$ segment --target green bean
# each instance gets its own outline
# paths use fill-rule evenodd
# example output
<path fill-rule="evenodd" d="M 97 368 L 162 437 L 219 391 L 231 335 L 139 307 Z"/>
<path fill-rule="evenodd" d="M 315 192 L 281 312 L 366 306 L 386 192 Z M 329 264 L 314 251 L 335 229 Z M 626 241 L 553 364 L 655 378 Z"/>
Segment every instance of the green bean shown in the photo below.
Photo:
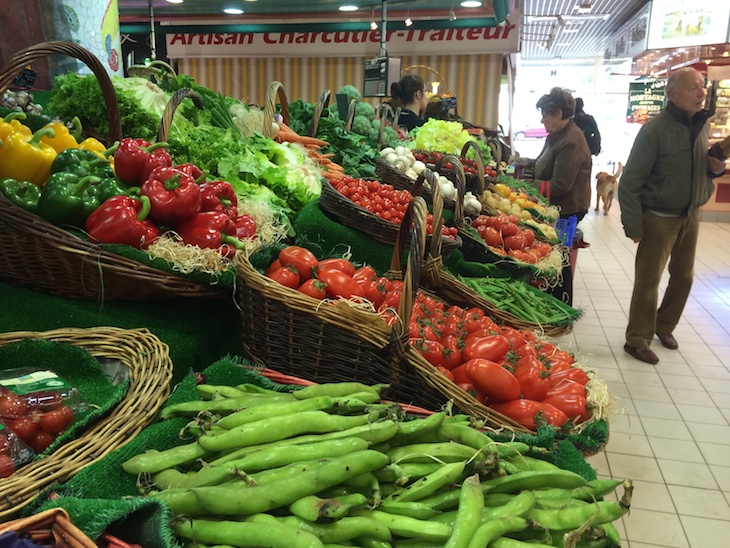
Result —
<path fill-rule="evenodd" d="M 553 548 L 552 545 L 541 544 L 530 542 L 524 542 L 507 537 L 502 536 L 490 541 L 489 548 Z"/>
<path fill-rule="evenodd" d="M 197 541 L 211 543 L 222 543 L 240 547 L 255 546 L 265 546 L 273 548 L 323 548 L 323 542 L 313 534 L 278 523 L 269 523 L 266 527 L 262 527 L 258 524 L 243 522 L 193 520 L 191 521 L 182 521 L 174 525 L 174 530 L 179 536 Z"/>
<path fill-rule="evenodd" d="M 297 399 L 287 403 L 280 403 L 264 404 L 243 409 L 220 419 L 215 424 L 220 427 L 229 430 L 242 425 L 276 416 L 280 416 L 289 415 L 306 411 L 312 411 L 328 409 L 333 405 L 334 399 L 328 396 L 299 401 Z"/>
<path fill-rule="evenodd" d="M 436 471 L 442 467 L 442 464 L 437 462 L 424 463 L 412 462 L 403 462 L 400 466 L 402 469 L 408 476 L 412 480 L 422 478 Z"/>
<path fill-rule="evenodd" d="M 481 490 L 480 482 L 478 474 L 467 477 L 462 484 L 457 517 L 450 536 L 445 545 L 445 548 L 467 548 L 470 540 L 480 525 L 482 511 L 484 507 L 483 494 Z"/>
<path fill-rule="evenodd" d="M 511 475 L 487 480 L 484 484 L 491 486 L 491 493 L 509 493 L 529 489 L 537 489 L 553 487 L 557 487 L 571 489 L 587 485 L 588 483 L 583 477 L 573 472 L 566 470 L 558 470 L 556 471 L 531 471 L 521 472 Z"/>
<path fill-rule="evenodd" d="M 449 463 L 442 466 L 436 471 L 418 480 L 412 484 L 398 492 L 388 497 L 387 500 L 403 502 L 412 502 L 420 500 L 432 494 L 445 485 L 456 482 L 461 476 L 465 467 L 465 461 Z"/>
<path fill-rule="evenodd" d="M 364 505 L 367 501 L 367 497 L 359 493 L 335 498 L 330 498 L 324 499 L 314 495 L 306 496 L 301 498 L 289 505 L 289 510 L 293 515 L 305 520 L 312 522 L 324 522 L 324 523 L 345 517 L 352 508 Z"/>
<path fill-rule="evenodd" d="M 243 383 L 235 386 L 236 389 L 243 392 L 248 393 L 257 393 L 267 395 L 278 395 L 282 393 L 275 390 L 267 389 L 256 384 L 250 383 Z"/>
<path fill-rule="evenodd" d="M 575 498 L 567 498 L 565 499 L 542 499 L 536 500 L 537 507 L 541 509 L 562 509 L 583 506 L 591 503 Z"/>
<path fill-rule="evenodd" d="M 325 395 L 335 397 L 348 396 L 360 392 L 373 392 L 379 395 L 381 390 L 388 385 L 379 385 L 371 386 L 357 382 L 343 382 L 339 383 L 330 383 L 311 385 L 292 393 L 293 397 L 298 400 L 306 399 Z"/>
<path fill-rule="evenodd" d="M 179 416 L 194 416 L 202 412 L 210 412 L 218 414 L 228 414 L 253 405 L 259 405 L 263 403 L 269 404 L 270 403 L 292 401 L 292 398 L 288 395 L 274 396 L 265 396 L 253 394 L 245 394 L 244 396 L 235 398 L 228 398 L 213 400 L 189 401 L 171 405 L 162 409 L 159 416 L 163 419 L 167 419 Z"/>
<path fill-rule="evenodd" d="M 547 461 L 523 455 L 508 459 L 509 461 L 521 471 L 544 471 L 559 470 L 559 467 Z"/>
<path fill-rule="evenodd" d="M 197 459 L 205 456 L 208 453 L 196 442 L 193 443 L 174 447 L 165 451 L 149 450 L 145 452 L 134 456 L 123 463 L 122 467 L 124 471 L 130 474 L 137 475 L 143 473 L 153 474 L 169 468 L 186 464 L 193 462 Z"/>
<path fill-rule="evenodd" d="M 614 491 L 624 481 L 609 479 L 596 479 L 588 482 L 588 485 L 572 489 L 544 489 L 535 491 L 535 496 L 538 500 L 549 499 L 559 499 L 574 498 L 590 502 L 603 497 L 608 494 Z"/>
<path fill-rule="evenodd" d="M 391 531 L 383 524 L 373 519 L 361 516 L 345 517 L 335 522 L 326 524 L 312 523 L 295 516 L 288 516 L 276 518 L 280 523 L 312 534 L 319 538 L 322 542 L 335 543 L 351 540 L 359 536 L 366 536 L 386 541 L 392 540 Z"/>
<path fill-rule="evenodd" d="M 491 542 L 497 538 L 512 532 L 521 531 L 533 526 L 532 522 L 520 517 L 513 517 L 505 517 L 485 522 L 479 526 L 468 544 L 468 548 L 484 548 Z"/>
<path fill-rule="evenodd" d="M 367 391 L 357 392 L 352 394 L 343 396 L 333 396 L 335 411 L 338 407 L 343 410 L 349 410 L 358 408 L 367 405 L 371 405 L 380 402 L 380 397 L 377 392 Z M 391 408 L 391 403 L 386 406 Z"/>
<path fill-rule="evenodd" d="M 394 448 L 387 453 L 391 460 L 399 464 L 403 462 L 433 462 L 435 459 L 447 462 L 451 462 L 468 460 L 477 457 L 485 458 L 479 452 L 467 446 L 457 443 L 450 442 L 446 443 L 433 443 L 413 444 Z"/>
<path fill-rule="evenodd" d="M 206 451 L 215 452 L 227 449 L 249 446 L 290 438 L 305 433 L 324 433 L 345 430 L 354 427 L 368 424 L 372 419 L 370 415 L 347 416 L 331 415 L 322 411 L 310 411 L 291 415 L 285 415 L 242 425 L 232 429 L 223 434 L 214 436 L 203 436 L 197 441 Z"/>
<path fill-rule="evenodd" d="M 392 534 L 408 538 L 416 538 L 433 541 L 446 541 L 451 534 L 452 528 L 448 525 L 425 520 L 420 520 L 404 516 L 394 515 L 376 510 L 358 510 L 357 515 L 369 517 L 387 526 L 390 530 Z"/>
<path fill-rule="evenodd" d="M 406 484 L 409 482 L 410 478 L 409 474 L 399 465 L 392 463 L 374 472 L 377 479 L 382 483 L 392 483 L 401 486 Z"/>
<path fill-rule="evenodd" d="M 224 385 L 215 385 L 201 384 L 196 386 L 196 391 L 199 397 L 204 400 L 213 400 L 215 396 L 226 398 L 247 397 L 247 392 L 232 386 Z"/>
<path fill-rule="evenodd" d="M 315 435 L 305 435 L 254 446 L 244 447 L 228 453 L 214 460 L 210 464 L 217 465 L 236 460 L 254 452 L 274 446 L 289 446 L 355 437 L 361 438 L 372 444 L 383 442 L 396 434 L 399 428 L 398 423 L 392 420 L 383 420 L 378 422 L 331 433 Z"/>
<path fill-rule="evenodd" d="M 484 503 L 486 507 L 495 507 L 502 506 L 506 504 L 518 495 L 510 494 L 488 494 L 490 493 L 484 495 Z"/>
<path fill-rule="evenodd" d="M 290 504 L 301 497 L 314 494 L 361 474 L 375 470 L 387 464 L 388 457 L 371 449 L 324 461 L 320 465 L 300 474 L 296 480 L 284 480 L 261 486 L 257 485 L 240 492 L 232 493 L 220 487 L 205 487 L 192 490 L 201 504 L 206 510 L 223 515 L 246 515 L 266 511 Z"/>
<path fill-rule="evenodd" d="M 437 514 L 438 512 L 428 505 L 422 502 L 403 502 L 397 501 L 385 500 L 378 506 L 378 510 L 388 513 L 398 515 L 402 515 L 418 519 L 428 520 Z"/>

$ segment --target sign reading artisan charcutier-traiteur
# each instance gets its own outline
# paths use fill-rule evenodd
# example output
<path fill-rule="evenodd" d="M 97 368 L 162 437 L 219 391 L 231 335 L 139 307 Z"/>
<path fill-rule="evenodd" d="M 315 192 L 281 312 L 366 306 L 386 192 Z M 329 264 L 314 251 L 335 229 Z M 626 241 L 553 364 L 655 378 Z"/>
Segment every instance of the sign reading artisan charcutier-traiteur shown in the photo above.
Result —
<path fill-rule="evenodd" d="M 215 57 L 340 56 L 365 56 L 377 54 L 381 38 L 381 30 L 363 31 L 234 33 L 183 34 L 166 34 L 167 54 L 170 58 Z M 448 29 L 387 30 L 386 42 L 388 54 L 395 57 L 409 54 L 430 55 L 437 54 L 514 53 L 519 51 L 519 28 L 509 23 L 503 27 L 487 27 Z"/>

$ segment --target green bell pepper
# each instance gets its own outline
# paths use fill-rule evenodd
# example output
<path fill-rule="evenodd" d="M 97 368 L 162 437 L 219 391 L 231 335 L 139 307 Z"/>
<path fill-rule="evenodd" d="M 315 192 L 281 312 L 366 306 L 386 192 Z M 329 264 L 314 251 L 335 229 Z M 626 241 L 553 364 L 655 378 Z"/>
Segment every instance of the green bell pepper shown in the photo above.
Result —
<path fill-rule="evenodd" d="M 70 148 L 58 154 L 51 165 L 51 174 L 60 173 L 72 173 L 83 177 L 91 175 L 104 179 L 114 177 L 114 173 L 108 160 L 103 158 L 100 158 L 92 151 Z"/>
<path fill-rule="evenodd" d="M 97 188 L 99 196 L 99 199 L 101 203 L 114 196 L 121 195 L 131 195 L 131 189 L 124 188 L 123 183 L 118 179 L 114 177 L 102 179 Z"/>
<path fill-rule="evenodd" d="M 101 178 L 94 176 L 81 176 L 71 173 L 56 173 L 51 176 L 46 184 L 42 189 L 37 208 L 38 215 L 57 225 L 68 225 L 84 227 L 86 219 L 90 214 L 98 208 L 101 203 L 98 188 Z"/>
<path fill-rule="evenodd" d="M 20 181 L 10 178 L 0 179 L 0 191 L 6 198 L 20 207 L 32 213 L 37 213 L 37 207 L 42 188 L 33 183 L 26 181 Z"/>

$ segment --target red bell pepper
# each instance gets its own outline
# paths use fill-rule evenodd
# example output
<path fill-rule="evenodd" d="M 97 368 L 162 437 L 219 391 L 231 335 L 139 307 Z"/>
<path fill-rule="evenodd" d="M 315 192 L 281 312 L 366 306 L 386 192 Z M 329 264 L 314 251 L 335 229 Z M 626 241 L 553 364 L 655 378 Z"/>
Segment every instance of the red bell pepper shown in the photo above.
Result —
<path fill-rule="evenodd" d="M 205 179 L 208 173 L 207 171 L 205 172 L 198 167 L 194 164 L 190 163 L 186 163 L 173 166 L 176 169 L 182 171 L 193 178 L 197 184 L 201 184 L 205 182 Z"/>
<path fill-rule="evenodd" d="M 122 181 L 129 185 L 141 185 L 156 167 L 168 167 L 172 165 L 171 157 L 164 148 L 168 143 L 160 142 L 152 144 L 147 141 L 140 139 L 124 138 L 120 143 L 114 154 L 114 168 L 117 175 Z"/>
<path fill-rule="evenodd" d="M 85 226 L 91 240 L 106 243 L 119 243 L 138 248 L 145 249 L 159 237 L 160 233 L 156 226 L 146 218 L 150 210 L 149 198 L 142 196 L 139 200 L 125 195 L 118 195 L 108 199 L 87 218 Z"/>
<path fill-rule="evenodd" d="M 238 215 L 237 206 L 238 200 L 234 190 L 230 183 L 223 181 L 211 181 L 200 184 L 201 198 L 200 210 L 204 212 L 207 211 L 225 211 L 230 217 L 235 219 Z"/>
<path fill-rule="evenodd" d="M 243 249 L 244 245 L 242 241 L 234 237 L 236 230 L 234 222 L 225 212 L 201 212 L 179 224 L 177 231 L 185 244 L 196 245 L 202 248 L 216 249 L 223 257 L 230 257 L 234 255 L 237 249 Z"/>
<path fill-rule="evenodd" d="M 234 218 L 234 223 L 236 227 L 236 238 L 241 239 L 255 239 L 257 238 L 255 221 L 251 215 L 244 214 Z"/>
<path fill-rule="evenodd" d="M 151 205 L 151 216 L 157 220 L 174 223 L 190 218 L 198 212 L 200 205 L 200 189 L 192 177 L 172 167 L 158 167 L 152 172 L 147 180 L 142 185 L 140 189 L 141 194 L 149 197 Z"/>

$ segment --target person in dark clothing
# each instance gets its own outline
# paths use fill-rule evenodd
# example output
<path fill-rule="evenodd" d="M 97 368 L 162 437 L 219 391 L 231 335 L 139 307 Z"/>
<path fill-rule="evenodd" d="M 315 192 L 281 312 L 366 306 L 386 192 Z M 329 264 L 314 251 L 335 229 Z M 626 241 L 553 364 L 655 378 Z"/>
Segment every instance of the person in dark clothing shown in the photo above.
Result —
<path fill-rule="evenodd" d="M 581 130 L 585 137 L 592 155 L 598 155 L 601 151 L 601 136 L 594 117 L 588 114 L 583 110 L 584 102 L 582 98 L 575 98 L 575 113 L 574 120 L 576 124 Z"/>
<path fill-rule="evenodd" d="M 390 104 L 395 108 L 398 107 L 402 108 L 398 121 L 398 126 L 403 128 L 405 131 L 409 131 L 424 124 L 424 120 L 420 117 L 420 113 L 425 110 L 428 103 L 428 99 L 425 91 L 425 82 L 420 76 L 414 75 L 406 75 L 398 82 L 394 82 L 391 86 L 391 95 L 393 99 Z"/>

